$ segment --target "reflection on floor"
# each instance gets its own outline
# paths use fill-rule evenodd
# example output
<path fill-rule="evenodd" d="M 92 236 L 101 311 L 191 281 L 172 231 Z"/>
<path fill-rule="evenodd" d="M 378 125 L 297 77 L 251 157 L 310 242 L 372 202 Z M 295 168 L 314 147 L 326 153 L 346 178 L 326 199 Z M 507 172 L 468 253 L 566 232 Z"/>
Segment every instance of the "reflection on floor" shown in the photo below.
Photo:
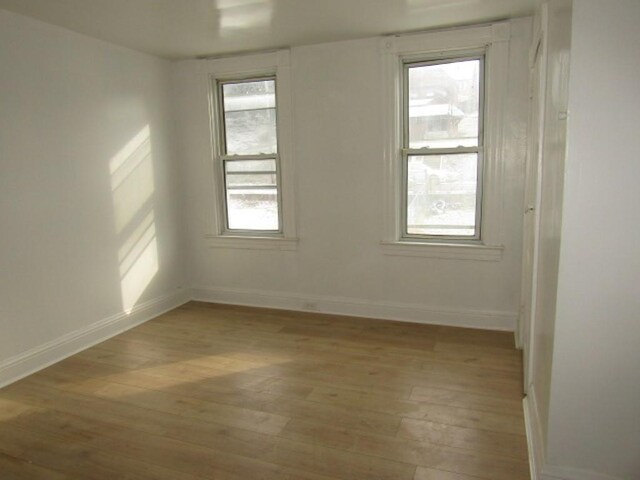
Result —
<path fill-rule="evenodd" d="M 513 348 L 513 334 L 344 317 L 225 306 L 192 302 L 5 388 L 0 391 L 0 471 L 3 479 L 160 479 L 281 480 L 286 479 L 493 480 L 529 479 L 521 396 L 521 354 Z"/>

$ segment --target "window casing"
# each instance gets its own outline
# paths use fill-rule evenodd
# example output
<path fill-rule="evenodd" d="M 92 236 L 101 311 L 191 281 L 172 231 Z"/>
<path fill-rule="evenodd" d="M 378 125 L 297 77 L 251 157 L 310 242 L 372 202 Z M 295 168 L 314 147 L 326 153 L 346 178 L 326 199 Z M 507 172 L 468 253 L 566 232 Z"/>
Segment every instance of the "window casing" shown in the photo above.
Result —
<path fill-rule="evenodd" d="M 384 255 L 427 257 L 454 260 L 500 261 L 503 255 L 504 227 L 505 175 L 513 169 L 506 165 L 513 153 L 512 144 L 507 141 L 505 135 L 510 129 L 504 124 L 508 109 L 506 103 L 509 80 L 508 70 L 511 23 L 507 21 L 490 24 L 416 34 L 391 36 L 380 39 L 380 51 L 383 70 L 383 86 L 385 94 L 381 97 L 384 117 L 384 186 L 381 247 Z M 407 165 L 412 153 L 407 147 L 421 148 L 425 145 L 407 145 L 404 132 L 405 90 L 405 69 L 408 64 L 439 63 L 468 58 L 481 58 L 483 87 L 481 88 L 482 118 L 478 131 L 478 169 L 482 174 L 481 182 L 474 182 L 482 189 L 475 195 L 476 209 L 474 235 L 450 235 L 456 232 L 439 232 L 447 235 L 432 235 L 428 232 L 410 231 L 407 227 L 407 174 L 412 166 Z M 435 145 L 427 153 L 436 154 Z M 425 163 L 424 171 L 434 166 Z M 477 146 L 464 144 L 467 148 Z"/>
<path fill-rule="evenodd" d="M 410 56 L 402 59 L 401 100 L 401 146 L 399 154 L 401 165 L 401 193 L 400 212 L 401 238 L 417 241 L 481 241 L 484 140 L 484 50 L 436 58 Z"/>
<path fill-rule="evenodd" d="M 206 114 L 209 125 L 210 156 L 206 160 L 210 174 L 200 178 L 202 199 L 200 213 L 202 232 L 208 247 L 219 249 L 239 249 L 293 251 L 297 250 L 298 240 L 296 233 L 295 164 L 293 153 L 292 89 L 290 59 L 290 50 L 284 49 L 278 51 L 212 59 L 199 64 L 202 91 L 206 97 Z M 276 134 L 266 136 L 270 142 L 251 137 L 245 144 L 246 148 L 237 148 L 237 142 L 242 136 L 237 135 L 228 142 L 229 125 L 225 124 L 223 91 L 225 84 L 232 90 L 253 81 L 274 81 L 268 91 L 269 96 L 251 100 L 244 99 L 239 102 L 257 101 L 257 107 L 270 107 L 268 127 L 262 126 L 262 133 L 271 132 Z M 229 207 L 234 207 L 227 196 L 227 184 L 238 187 L 266 187 L 271 197 L 270 224 L 261 217 L 248 228 L 244 224 L 233 223 L 233 214 L 229 216 Z M 236 104 L 226 110 L 244 110 L 236 99 Z M 254 201 L 260 188 L 251 188 Z M 244 169 L 252 172 L 244 174 L 237 171 Z M 235 190 L 234 194 L 242 194 L 241 188 Z"/>

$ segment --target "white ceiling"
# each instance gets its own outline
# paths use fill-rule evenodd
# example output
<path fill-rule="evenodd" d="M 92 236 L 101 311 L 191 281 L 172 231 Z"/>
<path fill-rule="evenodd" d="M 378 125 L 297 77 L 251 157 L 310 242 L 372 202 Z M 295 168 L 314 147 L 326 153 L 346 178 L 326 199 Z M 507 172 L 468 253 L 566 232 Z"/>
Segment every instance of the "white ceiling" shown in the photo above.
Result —
<path fill-rule="evenodd" d="M 533 12 L 537 0 L 0 0 L 0 8 L 23 14 L 91 36 L 142 51 L 172 59 L 224 54 L 243 51 L 302 45 L 392 33 L 481 22 L 527 15 Z"/>

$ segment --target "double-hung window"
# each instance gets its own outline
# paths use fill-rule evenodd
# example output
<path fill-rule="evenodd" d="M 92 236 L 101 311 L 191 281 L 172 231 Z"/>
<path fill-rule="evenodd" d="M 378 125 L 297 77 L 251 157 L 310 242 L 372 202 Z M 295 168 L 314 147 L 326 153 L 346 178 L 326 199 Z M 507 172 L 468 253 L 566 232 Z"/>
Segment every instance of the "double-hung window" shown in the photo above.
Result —
<path fill-rule="evenodd" d="M 206 83 L 207 103 L 211 132 L 210 140 L 212 167 L 209 175 L 201 177 L 203 197 L 207 199 L 202 205 L 201 216 L 204 234 L 210 248 L 268 249 L 272 250 L 293 251 L 297 249 L 295 203 L 295 164 L 292 145 L 293 136 L 290 52 L 285 49 L 271 52 L 207 60 L 202 66 L 202 81 Z"/>
<path fill-rule="evenodd" d="M 220 159 L 224 192 L 224 224 L 223 231 L 239 235 L 269 235 L 282 233 L 282 218 L 278 140 L 276 88 L 276 76 L 267 76 L 244 79 L 217 80 L 217 112 L 219 125 Z"/>
<path fill-rule="evenodd" d="M 518 167 L 512 159 L 515 149 L 507 142 L 505 134 L 517 127 L 504 124 L 512 107 L 506 103 L 510 88 L 508 72 L 511 22 L 497 22 L 493 24 L 383 38 L 380 43 L 384 77 L 385 150 L 384 163 L 384 226 L 382 244 L 384 254 L 485 261 L 499 261 L 502 257 L 505 232 L 503 223 L 506 190 L 505 175 L 511 175 Z"/>
<path fill-rule="evenodd" d="M 402 173 L 401 202 L 401 237 L 412 240 L 480 240 L 481 232 L 483 170 L 484 51 L 434 60 L 422 58 L 404 59 L 402 65 L 402 143 L 400 152 Z"/>

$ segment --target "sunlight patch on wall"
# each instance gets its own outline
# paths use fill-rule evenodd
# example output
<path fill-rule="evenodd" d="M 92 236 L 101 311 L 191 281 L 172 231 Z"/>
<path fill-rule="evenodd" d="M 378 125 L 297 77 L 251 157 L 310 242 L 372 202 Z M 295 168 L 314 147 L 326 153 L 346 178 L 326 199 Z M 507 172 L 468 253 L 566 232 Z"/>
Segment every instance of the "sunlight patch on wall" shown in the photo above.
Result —
<path fill-rule="evenodd" d="M 150 135 L 150 129 L 148 124 L 130 140 L 109 162 L 116 233 L 121 241 L 118 256 L 122 304 L 125 312 L 129 315 L 159 270 L 159 263 L 154 210 L 152 201 L 155 190 Z"/>
<path fill-rule="evenodd" d="M 156 233 L 153 212 L 150 212 L 129 237 L 119 251 L 121 286 L 123 306 L 126 313 L 130 313 L 144 291 L 159 269 Z"/>
<path fill-rule="evenodd" d="M 117 233 L 122 232 L 136 214 L 140 212 L 146 202 L 150 199 L 154 192 L 153 164 L 151 154 L 150 131 L 147 125 L 110 160 L 111 183 L 113 195 L 115 220 Z"/>

